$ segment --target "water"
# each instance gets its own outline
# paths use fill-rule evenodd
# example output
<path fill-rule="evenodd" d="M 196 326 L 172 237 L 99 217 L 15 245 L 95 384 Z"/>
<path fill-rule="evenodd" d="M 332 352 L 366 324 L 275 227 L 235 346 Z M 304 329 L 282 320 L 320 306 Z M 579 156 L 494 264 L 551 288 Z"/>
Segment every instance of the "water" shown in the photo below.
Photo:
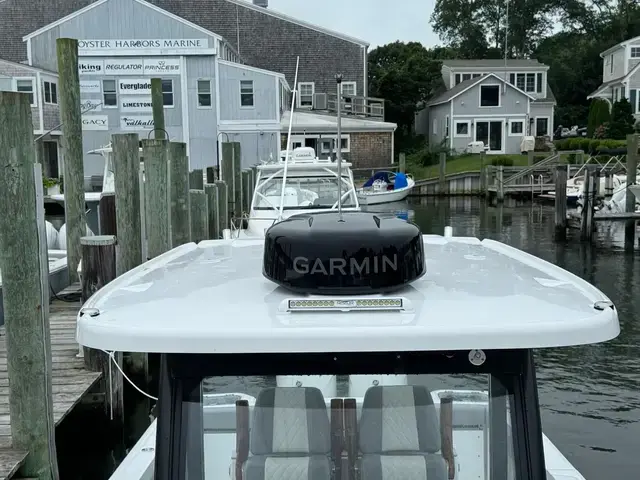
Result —
<path fill-rule="evenodd" d="M 640 328 L 634 316 L 640 313 L 640 299 L 637 294 L 640 281 L 640 263 L 636 261 L 638 248 L 633 252 L 624 252 L 624 228 L 622 223 L 612 224 L 607 229 L 602 226 L 592 245 L 581 244 L 575 233 L 564 243 L 553 242 L 554 220 L 553 207 L 527 203 L 508 202 L 503 206 L 488 206 L 480 199 L 468 197 L 455 197 L 446 199 L 424 198 L 409 203 L 408 216 L 426 233 L 442 234 L 445 226 L 451 225 L 456 236 L 472 236 L 495 239 L 521 249 L 560 266 L 594 284 L 608 295 L 618 308 L 622 332 L 618 338 L 605 344 L 539 351 L 536 355 L 544 431 L 568 459 L 589 480 L 608 478 L 637 478 L 640 462 L 636 447 L 640 433 L 640 397 L 637 393 L 640 385 Z M 114 454 L 110 451 L 104 454 L 110 461 L 93 458 L 84 466 L 78 464 L 76 454 L 71 476 L 61 476 L 76 480 L 108 478 L 112 468 Z M 226 384 L 216 391 L 249 391 L 270 382 L 264 379 L 245 380 L 256 383 L 250 385 Z M 386 211 L 400 211 L 406 217 L 407 205 L 370 207 Z M 96 462 L 104 465 L 101 476 L 95 474 Z M 129 438 L 126 446 L 130 447 L 136 438 Z M 140 395 L 130 390 L 128 396 Z M 142 430 L 139 425 L 135 430 L 140 434 Z"/>

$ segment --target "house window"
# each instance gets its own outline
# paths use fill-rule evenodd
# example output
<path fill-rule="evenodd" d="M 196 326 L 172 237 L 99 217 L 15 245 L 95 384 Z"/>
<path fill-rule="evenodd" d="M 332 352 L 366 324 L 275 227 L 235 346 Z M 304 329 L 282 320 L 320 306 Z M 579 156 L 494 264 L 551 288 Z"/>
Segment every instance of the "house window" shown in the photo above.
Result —
<path fill-rule="evenodd" d="M 455 121 L 454 124 L 455 125 L 454 130 L 454 137 L 468 137 L 470 134 L 470 125 L 469 121 Z"/>
<path fill-rule="evenodd" d="M 341 85 L 341 91 L 342 95 L 351 96 L 356 96 L 357 86 L 356 82 L 343 82 Z"/>
<path fill-rule="evenodd" d="M 52 82 L 45 81 L 43 84 L 44 94 L 44 99 L 45 103 L 57 105 L 57 84 Z"/>
<path fill-rule="evenodd" d="M 500 107 L 500 85 L 480 85 L 480 107 Z"/>
<path fill-rule="evenodd" d="M 537 117 L 536 120 L 536 136 L 544 136 L 548 135 L 549 125 L 549 118 L 547 117 Z"/>
<path fill-rule="evenodd" d="M 513 85 L 516 85 L 516 74 L 514 73 L 510 73 L 509 78 L 509 83 Z"/>
<path fill-rule="evenodd" d="M 524 91 L 525 89 L 526 79 L 526 75 L 523 73 L 518 73 L 516 76 L 516 87 Z"/>
<path fill-rule="evenodd" d="M 197 81 L 197 89 L 198 103 L 198 107 L 203 108 L 208 108 L 212 106 L 211 80 L 206 79 L 202 79 Z"/>
<path fill-rule="evenodd" d="M 445 119 L 445 137 L 448 138 L 450 134 L 450 117 L 447 115 Z"/>
<path fill-rule="evenodd" d="M 536 76 L 536 92 L 538 93 L 542 93 L 543 75 L 542 73 L 537 73 Z"/>
<path fill-rule="evenodd" d="M 315 82 L 300 82 L 298 85 L 298 93 L 299 91 L 298 103 L 299 107 L 313 107 L 313 99 L 315 92 Z"/>
<path fill-rule="evenodd" d="M 110 80 L 103 80 L 103 104 L 105 108 L 113 108 L 117 107 L 116 80 L 108 79 Z"/>
<path fill-rule="evenodd" d="M 631 47 L 631 51 L 630 54 L 631 58 L 640 58 L 640 47 Z"/>
<path fill-rule="evenodd" d="M 165 107 L 174 107 L 174 99 L 173 80 L 169 79 L 162 79 L 162 83 L 163 105 Z"/>
<path fill-rule="evenodd" d="M 462 77 L 462 81 L 466 81 L 471 79 L 472 77 L 472 75 L 470 74 L 463 74 Z"/>
<path fill-rule="evenodd" d="M 612 53 L 610 56 L 610 73 L 613 74 L 614 68 L 614 57 Z"/>
<path fill-rule="evenodd" d="M 334 150 L 334 146 L 338 136 L 331 136 L 325 137 L 323 136 L 320 140 L 320 145 L 321 153 L 332 153 Z M 349 153 L 350 149 L 350 137 L 347 135 L 341 137 L 341 152 L 345 153 Z"/>
<path fill-rule="evenodd" d="M 479 77 L 483 75 L 480 73 L 474 73 L 473 75 L 472 73 L 472 78 L 474 78 L 474 79 Z"/>
<path fill-rule="evenodd" d="M 27 93 L 29 97 L 30 104 L 33 108 L 37 105 L 34 93 L 34 83 L 33 79 L 22 79 L 20 80 L 16 80 L 16 92 Z"/>
<path fill-rule="evenodd" d="M 510 122 L 510 126 L 509 135 L 514 136 L 522 136 L 524 133 L 524 121 L 522 120 L 511 120 Z"/>
<path fill-rule="evenodd" d="M 254 85 L 253 80 L 240 80 L 240 101 L 241 107 L 248 108 L 254 107 Z"/>
<path fill-rule="evenodd" d="M 457 85 L 462 82 L 461 78 L 461 74 L 457 73 L 459 74 L 455 74 L 455 85 Z"/>
<path fill-rule="evenodd" d="M 534 73 L 527 73 L 526 76 L 526 92 L 535 92 L 536 90 L 536 74 Z"/>

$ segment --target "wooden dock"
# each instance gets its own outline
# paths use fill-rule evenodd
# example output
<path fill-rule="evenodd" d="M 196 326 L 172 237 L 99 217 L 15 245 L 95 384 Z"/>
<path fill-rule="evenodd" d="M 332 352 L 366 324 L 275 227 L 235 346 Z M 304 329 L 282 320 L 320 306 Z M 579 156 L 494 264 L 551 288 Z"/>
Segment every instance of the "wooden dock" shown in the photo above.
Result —
<path fill-rule="evenodd" d="M 78 359 L 79 346 L 75 339 L 76 331 L 76 316 L 81 306 L 79 295 L 79 285 L 74 285 L 60 292 L 57 297 L 61 299 L 74 295 L 77 299 L 73 301 L 54 300 L 50 307 L 50 325 L 52 356 L 53 412 L 56 426 L 63 420 L 98 381 L 102 373 L 86 371 L 82 357 Z M 0 480 L 7 480 L 13 478 L 27 456 L 27 452 L 12 448 L 9 408 L 9 381 L 7 369 L 7 354 L 4 327 L 0 327 Z"/>

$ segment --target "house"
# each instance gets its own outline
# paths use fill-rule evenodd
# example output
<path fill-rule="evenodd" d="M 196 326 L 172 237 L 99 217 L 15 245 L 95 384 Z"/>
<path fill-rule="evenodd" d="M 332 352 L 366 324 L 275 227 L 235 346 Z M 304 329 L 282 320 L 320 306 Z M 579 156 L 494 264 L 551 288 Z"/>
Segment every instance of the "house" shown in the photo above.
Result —
<path fill-rule="evenodd" d="M 618 44 L 599 54 L 603 61 L 603 83 L 586 98 L 598 98 L 606 100 L 610 105 L 623 98 L 627 98 L 632 106 L 632 111 L 638 120 L 640 120 L 640 36 L 638 36 Z"/>
<path fill-rule="evenodd" d="M 0 59 L 0 91 L 14 91 L 28 93 L 31 101 L 31 107 L 34 135 L 42 137 L 42 142 L 38 145 L 41 149 L 39 153 L 42 157 L 43 169 L 43 175 L 50 177 L 57 177 L 62 172 L 59 168 L 60 146 L 60 120 L 57 89 L 58 75 L 54 71 Z"/>
<path fill-rule="evenodd" d="M 553 120 L 556 101 L 547 83 L 548 67 L 535 60 L 512 59 L 507 61 L 501 60 L 444 60 L 442 67 L 444 91 L 427 102 L 424 109 L 417 114 L 415 132 L 426 135 L 431 146 L 442 145 L 451 151 L 464 152 L 471 141 L 482 141 L 488 154 L 514 154 L 521 153 L 520 147 L 523 135 L 551 136 L 553 131 Z"/>

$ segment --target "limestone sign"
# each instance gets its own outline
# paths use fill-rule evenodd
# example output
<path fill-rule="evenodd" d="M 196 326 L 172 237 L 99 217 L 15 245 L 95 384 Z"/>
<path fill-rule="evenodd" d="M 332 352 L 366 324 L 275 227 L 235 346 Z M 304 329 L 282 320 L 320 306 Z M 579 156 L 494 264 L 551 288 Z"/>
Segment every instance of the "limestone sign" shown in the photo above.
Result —
<path fill-rule="evenodd" d="M 152 101 L 150 96 L 139 97 L 127 96 L 122 96 L 120 99 L 120 111 L 125 112 L 152 112 Z"/>

